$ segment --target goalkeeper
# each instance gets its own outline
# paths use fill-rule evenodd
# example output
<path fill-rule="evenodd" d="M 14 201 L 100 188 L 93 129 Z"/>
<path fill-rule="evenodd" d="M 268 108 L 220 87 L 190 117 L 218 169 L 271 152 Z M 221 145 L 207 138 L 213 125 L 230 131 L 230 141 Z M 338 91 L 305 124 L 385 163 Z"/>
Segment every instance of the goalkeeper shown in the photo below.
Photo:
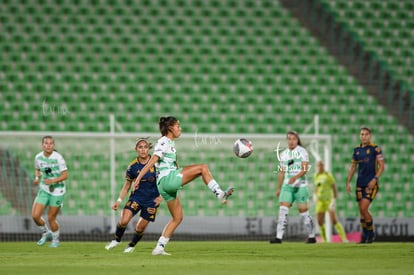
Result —
<path fill-rule="evenodd" d="M 336 215 L 336 204 L 337 190 L 335 181 L 331 173 L 325 170 L 323 161 L 319 161 L 317 164 L 317 172 L 314 176 L 314 200 L 316 203 L 316 211 L 317 219 L 320 230 L 320 234 L 324 242 L 326 242 L 325 212 L 329 212 L 330 219 L 335 229 L 341 238 L 342 242 L 348 242 L 344 229 L 341 223 L 337 220 Z"/>

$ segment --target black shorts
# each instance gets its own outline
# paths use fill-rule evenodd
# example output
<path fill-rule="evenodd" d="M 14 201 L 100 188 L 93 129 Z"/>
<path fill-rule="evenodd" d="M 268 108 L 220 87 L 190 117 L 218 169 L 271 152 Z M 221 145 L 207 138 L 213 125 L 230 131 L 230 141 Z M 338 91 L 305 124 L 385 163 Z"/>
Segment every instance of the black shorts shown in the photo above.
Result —
<path fill-rule="evenodd" d="M 376 184 L 372 190 L 370 192 L 367 187 L 363 187 L 359 186 L 356 187 L 356 201 L 358 201 L 358 202 L 362 199 L 367 199 L 371 202 L 374 200 L 377 194 L 379 189 L 378 184 Z"/>
<path fill-rule="evenodd" d="M 148 221 L 153 222 L 155 219 L 157 211 L 157 209 L 156 207 L 152 207 L 142 206 L 136 201 L 132 199 L 129 199 L 125 205 L 124 208 L 130 210 L 133 214 L 134 217 L 139 211 L 140 213 L 140 217 Z"/>

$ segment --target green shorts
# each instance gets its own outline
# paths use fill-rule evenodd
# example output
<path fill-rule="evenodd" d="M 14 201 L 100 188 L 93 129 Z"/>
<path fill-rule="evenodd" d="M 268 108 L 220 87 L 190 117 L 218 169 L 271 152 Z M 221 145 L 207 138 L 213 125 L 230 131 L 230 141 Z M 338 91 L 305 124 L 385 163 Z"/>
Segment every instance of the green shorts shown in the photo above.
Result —
<path fill-rule="evenodd" d="M 289 185 L 285 184 L 283 184 L 281 190 L 281 192 L 279 198 L 279 202 L 288 202 L 291 206 L 295 201 L 299 204 L 306 204 L 308 201 L 309 194 L 309 190 L 307 186 L 303 187 L 293 187 Z"/>
<path fill-rule="evenodd" d="M 35 203 L 38 203 L 47 206 L 57 207 L 61 207 L 63 204 L 63 200 L 65 195 L 55 196 L 54 196 L 47 192 L 41 189 L 40 189 L 35 199 Z"/>
<path fill-rule="evenodd" d="M 182 189 L 182 177 L 183 175 L 181 174 L 182 168 L 179 169 L 171 171 L 168 175 L 163 177 L 157 182 L 158 190 L 160 194 L 163 198 L 166 201 L 170 201 L 176 199 L 178 190 Z"/>
<path fill-rule="evenodd" d="M 329 207 L 331 202 L 331 200 L 318 200 L 316 204 L 316 205 L 315 209 L 316 213 L 324 213 L 328 211 L 329 211 Z"/>

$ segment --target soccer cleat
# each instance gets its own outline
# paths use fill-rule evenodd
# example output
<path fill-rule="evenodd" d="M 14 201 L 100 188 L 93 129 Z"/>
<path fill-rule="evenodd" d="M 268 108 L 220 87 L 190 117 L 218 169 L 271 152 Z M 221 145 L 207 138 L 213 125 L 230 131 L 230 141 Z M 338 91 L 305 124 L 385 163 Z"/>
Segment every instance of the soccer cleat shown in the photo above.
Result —
<path fill-rule="evenodd" d="M 129 246 L 124 249 L 124 253 L 132 253 L 134 251 L 135 247 Z"/>
<path fill-rule="evenodd" d="M 360 240 L 359 244 L 363 244 L 367 243 L 367 235 L 364 231 L 361 235 L 361 242 Z"/>
<path fill-rule="evenodd" d="M 121 243 L 116 241 L 117 240 L 112 240 L 110 243 L 105 246 L 106 251 L 107 250 L 110 250 L 119 245 Z"/>
<path fill-rule="evenodd" d="M 50 231 L 49 231 L 45 233 L 43 233 L 41 239 L 36 243 L 40 246 L 44 245 L 45 244 L 47 240 L 51 240 L 52 239 L 52 235 Z"/>
<path fill-rule="evenodd" d="M 372 234 L 368 234 L 366 241 L 367 244 L 369 244 L 373 243 L 374 239 L 375 241 L 375 237 L 376 237 L 374 232 L 370 233 Z"/>
<path fill-rule="evenodd" d="M 162 247 L 157 246 L 152 252 L 152 255 L 159 256 L 157 255 L 161 255 L 168 256 L 172 254 L 165 252 L 164 248 Z"/>
<path fill-rule="evenodd" d="M 221 199 L 222 204 L 226 204 L 227 203 L 227 199 L 231 196 L 234 190 L 234 188 L 232 187 L 228 187 L 223 193 L 218 196 L 219 199 Z"/>
<path fill-rule="evenodd" d="M 53 240 L 49 246 L 49 247 L 54 248 L 56 248 L 60 246 L 60 244 L 58 240 Z"/>
<path fill-rule="evenodd" d="M 275 239 L 271 239 L 269 242 L 272 244 L 281 244 L 282 242 L 282 240 L 277 238 L 273 238 Z"/>
<path fill-rule="evenodd" d="M 314 237 L 312 238 L 308 238 L 306 242 L 304 243 L 311 244 L 316 243 L 316 238 Z"/>

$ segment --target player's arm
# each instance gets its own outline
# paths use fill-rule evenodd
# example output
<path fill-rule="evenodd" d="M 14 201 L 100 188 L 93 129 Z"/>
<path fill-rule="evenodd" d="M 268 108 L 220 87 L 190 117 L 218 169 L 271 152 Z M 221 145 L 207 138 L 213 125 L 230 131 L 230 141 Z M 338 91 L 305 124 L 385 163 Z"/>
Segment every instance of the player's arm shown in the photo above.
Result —
<path fill-rule="evenodd" d="M 68 171 L 66 170 L 64 171 L 62 171 L 60 176 L 56 178 L 50 179 L 45 179 L 44 182 L 46 185 L 49 185 L 64 181 L 65 180 L 68 178 Z"/>
<path fill-rule="evenodd" d="M 314 185 L 313 194 L 312 198 L 314 203 L 315 203 L 318 201 L 318 197 L 317 195 L 318 191 L 317 180 L 316 182 L 316 177 L 314 177 Z"/>
<path fill-rule="evenodd" d="M 377 183 L 384 170 L 385 166 L 384 159 L 382 155 L 383 154 L 381 154 L 377 156 L 378 169 L 377 170 L 374 178 L 369 182 L 368 187 L 368 188 L 373 189 Z"/>
<path fill-rule="evenodd" d="M 281 189 L 282 184 L 284 179 L 285 173 L 286 172 L 282 169 L 279 169 L 278 178 L 277 188 L 276 193 L 276 197 L 279 197 Z"/>
<path fill-rule="evenodd" d="M 351 191 L 351 187 L 350 183 L 354 174 L 356 170 L 357 163 L 354 161 L 352 161 L 351 166 L 350 166 L 347 178 L 346 187 L 347 193 L 350 193 Z"/>
<path fill-rule="evenodd" d="M 155 205 L 156 206 L 160 205 L 160 204 L 163 200 L 162 196 L 160 195 L 157 197 L 156 197 L 154 201 Z"/>
<path fill-rule="evenodd" d="M 380 159 L 382 160 L 378 160 L 378 169 L 376 173 L 376 177 L 379 178 L 382 174 L 385 168 L 385 164 L 384 159 Z"/>
<path fill-rule="evenodd" d="M 293 184 L 297 180 L 303 176 L 308 172 L 309 168 L 309 162 L 305 161 L 304 161 L 302 162 L 301 163 L 301 168 L 300 172 L 291 178 L 290 178 L 288 183 L 291 184 Z"/>
<path fill-rule="evenodd" d="M 40 181 L 41 175 L 42 175 L 40 169 L 35 169 L 35 178 L 33 182 L 33 184 L 38 185 Z"/>
<path fill-rule="evenodd" d="M 138 189 L 139 185 L 140 182 L 143 176 L 148 172 L 151 167 L 155 165 L 156 162 L 158 162 L 159 158 L 160 157 L 154 154 L 147 163 L 141 170 L 136 179 L 134 183 L 134 189 Z"/>
<path fill-rule="evenodd" d="M 329 207 L 330 210 L 333 211 L 336 209 L 336 205 L 337 191 L 336 183 L 334 182 L 333 181 L 332 188 L 333 193 L 333 198 L 331 200 Z"/>
<path fill-rule="evenodd" d="M 115 210 L 117 210 L 120 204 L 123 200 L 127 194 L 130 189 L 132 184 L 132 180 L 128 178 L 127 178 L 122 188 L 118 198 L 114 204 L 112 205 L 112 209 Z"/>

